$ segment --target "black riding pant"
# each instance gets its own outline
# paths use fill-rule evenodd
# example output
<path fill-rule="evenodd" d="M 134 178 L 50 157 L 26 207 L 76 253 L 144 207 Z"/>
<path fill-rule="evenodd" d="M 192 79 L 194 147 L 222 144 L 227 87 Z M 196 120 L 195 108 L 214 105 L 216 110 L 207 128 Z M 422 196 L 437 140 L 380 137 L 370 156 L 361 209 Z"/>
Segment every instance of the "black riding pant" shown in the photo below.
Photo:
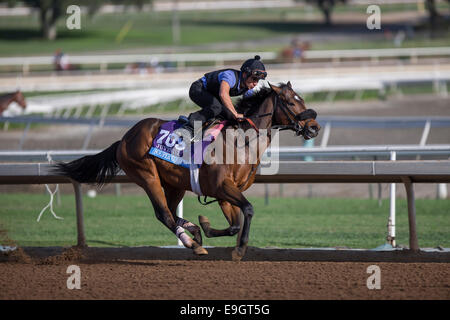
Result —
<path fill-rule="evenodd" d="M 203 83 L 200 79 L 191 84 L 189 95 L 191 100 L 199 106 L 202 110 L 189 114 L 189 121 L 193 127 L 194 121 L 201 121 L 202 124 L 206 121 L 214 118 L 220 115 L 222 117 L 227 120 L 235 119 L 231 111 L 222 104 L 220 100 L 208 91 L 203 87 Z"/>

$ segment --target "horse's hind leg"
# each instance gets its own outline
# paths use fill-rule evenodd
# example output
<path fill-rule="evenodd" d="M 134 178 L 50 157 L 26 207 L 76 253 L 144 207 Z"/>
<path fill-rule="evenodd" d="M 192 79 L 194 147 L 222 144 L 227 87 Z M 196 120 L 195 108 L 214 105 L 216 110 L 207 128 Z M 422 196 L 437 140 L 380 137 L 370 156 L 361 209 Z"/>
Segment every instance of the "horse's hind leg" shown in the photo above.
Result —
<path fill-rule="evenodd" d="M 231 205 L 228 201 L 219 201 L 219 204 L 225 217 L 230 225 L 228 228 L 221 230 L 214 229 L 210 227 L 210 223 L 207 217 L 199 215 L 199 221 L 202 228 L 204 232 L 206 237 L 232 236 L 239 232 L 240 228 L 240 214 L 241 210 L 239 207 Z"/>
<path fill-rule="evenodd" d="M 179 189 L 164 185 L 164 189 L 167 203 L 170 211 L 177 225 L 187 230 L 194 236 L 193 240 L 202 246 L 202 237 L 200 227 L 185 219 L 177 216 L 176 213 L 177 208 L 185 193 L 185 190 Z"/>

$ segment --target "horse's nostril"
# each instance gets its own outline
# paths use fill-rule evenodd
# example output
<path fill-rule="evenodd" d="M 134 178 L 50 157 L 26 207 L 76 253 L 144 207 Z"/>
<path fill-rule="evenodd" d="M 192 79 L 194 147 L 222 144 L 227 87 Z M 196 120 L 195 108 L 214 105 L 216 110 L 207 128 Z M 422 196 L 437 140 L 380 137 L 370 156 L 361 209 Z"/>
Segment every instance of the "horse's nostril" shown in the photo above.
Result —
<path fill-rule="evenodd" d="M 312 126 L 308 128 L 308 135 L 312 138 L 317 136 L 319 131 L 319 128 L 316 126 Z"/>
<path fill-rule="evenodd" d="M 319 129 L 317 126 L 312 126 L 309 131 L 310 131 L 310 133 L 314 135 L 318 135 Z"/>

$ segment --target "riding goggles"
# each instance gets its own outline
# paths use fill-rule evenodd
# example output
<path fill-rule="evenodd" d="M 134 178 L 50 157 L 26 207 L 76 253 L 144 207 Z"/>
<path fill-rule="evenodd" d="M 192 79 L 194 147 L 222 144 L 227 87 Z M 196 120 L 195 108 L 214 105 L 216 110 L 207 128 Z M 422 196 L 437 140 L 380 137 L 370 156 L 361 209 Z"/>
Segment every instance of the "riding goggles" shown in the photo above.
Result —
<path fill-rule="evenodd" d="M 253 70 L 255 71 L 251 71 L 251 76 L 256 78 L 259 79 L 265 79 L 267 75 L 267 72 L 258 70 Z"/>

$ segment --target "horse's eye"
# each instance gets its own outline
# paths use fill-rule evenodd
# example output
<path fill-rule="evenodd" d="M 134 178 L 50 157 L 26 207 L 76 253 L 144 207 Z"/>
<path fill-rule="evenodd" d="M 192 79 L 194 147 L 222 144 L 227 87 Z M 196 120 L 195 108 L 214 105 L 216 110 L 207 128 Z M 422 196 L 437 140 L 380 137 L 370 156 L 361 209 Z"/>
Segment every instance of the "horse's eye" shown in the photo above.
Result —
<path fill-rule="evenodd" d="M 295 106 L 295 104 L 290 102 L 287 104 L 290 106 Z"/>

